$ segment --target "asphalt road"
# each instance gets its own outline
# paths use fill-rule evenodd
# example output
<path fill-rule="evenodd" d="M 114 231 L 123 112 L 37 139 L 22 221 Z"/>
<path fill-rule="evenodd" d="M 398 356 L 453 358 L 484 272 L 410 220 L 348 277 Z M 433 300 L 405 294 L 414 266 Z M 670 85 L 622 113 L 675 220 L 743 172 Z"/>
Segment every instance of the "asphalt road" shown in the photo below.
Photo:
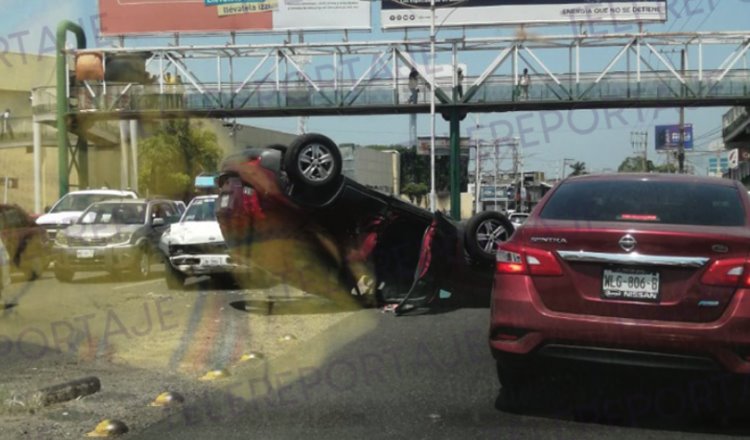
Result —
<path fill-rule="evenodd" d="M 530 410 L 521 415 L 500 412 L 493 407 L 498 387 L 486 340 L 488 309 L 439 310 L 418 316 L 397 317 L 374 310 L 359 311 L 272 361 L 257 363 L 235 373 L 231 382 L 216 385 L 216 393 L 188 403 L 163 421 L 141 431 L 129 434 L 130 438 L 149 439 L 261 438 L 265 439 L 330 438 L 408 438 L 599 439 L 700 439 L 750 435 L 750 425 L 741 417 L 728 425 L 718 423 L 711 417 L 697 417 L 691 409 L 700 409 L 699 413 L 709 413 L 708 408 L 719 408 L 723 393 L 745 389 L 723 386 L 722 377 L 668 374 L 630 369 L 606 369 L 581 366 L 571 369 L 552 369 L 529 390 Z"/>

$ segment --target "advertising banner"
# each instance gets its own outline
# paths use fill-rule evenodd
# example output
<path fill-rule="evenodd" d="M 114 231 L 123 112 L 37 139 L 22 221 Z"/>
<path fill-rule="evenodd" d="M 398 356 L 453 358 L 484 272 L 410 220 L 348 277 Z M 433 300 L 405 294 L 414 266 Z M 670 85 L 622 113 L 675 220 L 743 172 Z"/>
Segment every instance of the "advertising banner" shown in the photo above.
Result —
<path fill-rule="evenodd" d="M 476 26 L 524 24 L 554 24 L 596 22 L 664 22 L 667 18 L 667 0 L 587 0 L 569 1 L 559 0 L 436 0 L 435 23 L 436 27 L 451 26 Z M 381 21 L 383 29 L 418 27 L 430 27 L 431 21 L 430 0 L 381 0 Z"/>
<path fill-rule="evenodd" d="M 435 156 L 450 156 L 450 138 L 447 136 L 435 136 Z M 430 155 L 431 149 L 431 137 L 418 137 L 417 150 L 417 155 Z M 468 156 L 472 145 L 470 137 L 460 137 L 460 152 L 461 156 Z"/>
<path fill-rule="evenodd" d="M 106 36 L 189 33 L 261 32 L 351 30 L 371 30 L 371 2 L 364 0 L 98 0 L 101 20 L 101 33 Z"/>
<path fill-rule="evenodd" d="M 678 123 L 674 125 L 663 125 L 655 127 L 655 149 L 658 151 L 671 150 L 679 148 L 680 140 L 680 127 Z M 685 133 L 684 144 L 684 148 L 690 151 L 693 147 L 693 128 L 692 124 L 684 124 Z"/>

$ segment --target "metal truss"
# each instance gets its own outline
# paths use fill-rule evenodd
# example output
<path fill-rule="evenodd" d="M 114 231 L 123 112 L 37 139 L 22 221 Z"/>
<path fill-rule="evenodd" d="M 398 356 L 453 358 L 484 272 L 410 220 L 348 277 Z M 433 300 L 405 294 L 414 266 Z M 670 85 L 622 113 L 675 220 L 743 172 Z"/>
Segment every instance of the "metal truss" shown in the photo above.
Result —
<path fill-rule="evenodd" d="M 654 34 L 643 32 L 610 35 L 524 36 L 497 38 L 461 38 L 436 41 L 436 51 L 439 64 L 452 70 L 435 79 L 429 70 L 429 40 L 414 40 L 371 42 L 313 42 L 280 44 L 113 48 L 70 50 L 76 54 L 94 52 L 102 54 L 105 59 L 135 52 L 148 55 L 146 65 L 153 78 L 148 84 L 104 81 L 73 84 L 66 90 L 78 104 L 70 109 L 70 113 L 93 113 L 107 118 L 134 117 L 141 112 L 158 112 L 168 116 L 188 112 L 221 116 L 265 116 L 363 113 L 368 114 L 428 112 L 424 92 L 420 103 L 409 103 L 408 72 L 416 68 L 423 91 L 435 88 L 439 110 L 458 105 L 468 111 L 502 111 L 523 108 L 564 108 L 697 105 L 740 105 L 750 103 L 750 72 L 747 68 L 750 31 L 732 32 Z M 468 61 L 478 74 L 465 77 L 458 91 L 457 68 Z M 533 75 L 529 93 L 520 93 L 519 78 L 524 67 Z M 166 83 L 167 72 L 181 76 L 180 84 Z"/>

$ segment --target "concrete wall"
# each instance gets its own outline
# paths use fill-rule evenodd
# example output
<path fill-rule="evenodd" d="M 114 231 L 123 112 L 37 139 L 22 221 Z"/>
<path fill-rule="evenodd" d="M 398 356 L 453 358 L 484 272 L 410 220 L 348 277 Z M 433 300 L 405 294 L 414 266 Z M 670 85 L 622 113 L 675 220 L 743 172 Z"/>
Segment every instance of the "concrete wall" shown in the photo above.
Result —
<path fill-rule="evenodd" d="M 394 161 L 393 154 L 371 149 L 363 148 L 359 148 L 354 150 L 354 180 L 365 185 L 375 188 L 387 194 L 394 194 L 398 192 L 398 170 L 394 171 Z"/>

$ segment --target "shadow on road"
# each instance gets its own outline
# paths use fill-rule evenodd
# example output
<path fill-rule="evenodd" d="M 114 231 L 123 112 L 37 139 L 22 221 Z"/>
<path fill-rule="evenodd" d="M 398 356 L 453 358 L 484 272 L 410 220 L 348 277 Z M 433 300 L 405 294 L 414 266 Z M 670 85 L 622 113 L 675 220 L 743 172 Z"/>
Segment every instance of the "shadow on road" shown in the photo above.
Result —
<path fill-rule="evenodd" d="M 262 300 L 248 300 L 236 301 L 229 303 L 233 308 L 248 313 L 262 315 L 306 315 L 351 312 L 353 308 L 348 308 L 327 300 L 310 296 L 312 297 L 288 298 L 270 298 Z"/>
<path fill-rule="evenodd" d="M 693 372 L 595 365 L 591 363 L 550 367 L 548 374 L 529 384 L 523 395 L 523 410 L 518 412 L 526 416 L 535 416 L 584 423 L 656 430 L 744 436 L 750 435 L 750 421 L 745 417 L 750 407 L 750 377 L 741 377 L 715 372 Z"/>

